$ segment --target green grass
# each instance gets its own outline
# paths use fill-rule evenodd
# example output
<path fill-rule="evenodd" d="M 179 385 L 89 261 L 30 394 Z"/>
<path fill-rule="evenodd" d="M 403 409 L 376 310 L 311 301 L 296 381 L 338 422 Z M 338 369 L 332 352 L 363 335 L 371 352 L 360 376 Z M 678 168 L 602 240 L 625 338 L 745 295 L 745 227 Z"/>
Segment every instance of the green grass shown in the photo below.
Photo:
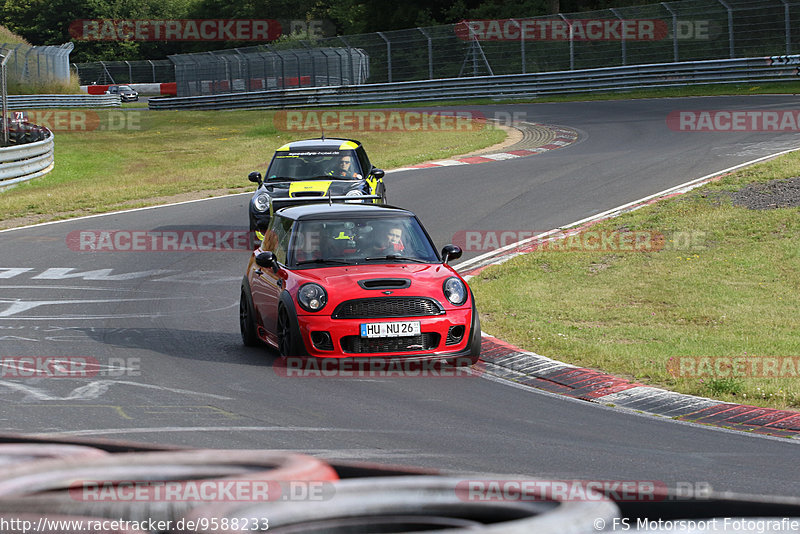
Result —
<path fill-rule="evenodd" d="M 7 44 L 24 44 L 31 47 L 30 43 L 20 36 L 14 33 L 4 26 L 0 24 L 0 44 L 6 43 Z"/>
<path fill-rule="evenodd" d="M 663 201 L 591 227 L 590 231 L 625 231 L 661 234 L 666 238 L 663 249 L 634 252 L 580 250 L 579 241 L 546 247 L 486 270 L 472 279 L 484 331 L 528 350 L 572 364 L 598 369 L 644 383 L 723 400 L 783 408 L 800 408 L 800 369 L 783 377 L 762 377 L 726 371 L 693 377 L 670 373 L 684 357 L 738 357 L 749 363 L 760 358 L 800 357 L 800 240 L 800 207 L 757 211 L 733 206 L 723 191 L 734 191 L 751 182 L 800 176 L 800 154 L 796 152 L 738 172 L 683 197 Z"/>
<path fill-rule="evenodd" d="M 250 171 L 259 170 L 263 173 L 275 149 L 286 142 L 317 136 L 316 132 L 281 132 L 273 124 L 274 111 L 168 111 L 156 112 L 125 108 L 121 110 L 100 111 L 82 110 L 61 113 L 85 113 L 81 121 L 87 125 L 86 131 L 55 131 L 55 169 L 49 174 L 0 193 L 0 227 L 18 224 L 18 218 L 26 217 L 41 221 L 159 203 L 168 197 L 188 192 L 207 192 L 207 196 L 228 192 L 242 192 L 255 189 L 246 177 Z M 374 164 L 386 169 L 465 153 L 500 142 L 506 137 L 502 130 L 487 129 L 473 132 L 455 131 L 374 132 L 358 132 L 357 137 L 364 145 Z M 391 177 L 387 177 L 387 188 L 391 195 Z M 329 138 L 337 132 L 327 132 Z"/>

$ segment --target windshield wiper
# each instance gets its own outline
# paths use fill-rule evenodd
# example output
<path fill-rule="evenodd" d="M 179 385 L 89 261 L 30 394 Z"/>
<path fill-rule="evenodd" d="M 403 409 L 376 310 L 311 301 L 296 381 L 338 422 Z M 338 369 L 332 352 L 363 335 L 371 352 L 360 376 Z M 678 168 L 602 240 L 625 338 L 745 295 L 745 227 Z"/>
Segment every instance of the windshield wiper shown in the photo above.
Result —
<path fill-rule="evenodd" d="M 393 260 L 409 261 L 413 262 L 424 263 L 429 263 L 429 261 L 416 258 L 402 256 L 400 255 L 390 254 L 385 256 L 375 257 L 369 257 L 365 258 L 365 261 Z"/>
<path fill-rule="evenodd" d="M 317 264 L 329 264 L 352 265 L 353 262 L 342 260 L 332 259 L 318 258 L 316 259 L 306 260 L 295 262 L 296 265 Z"/>

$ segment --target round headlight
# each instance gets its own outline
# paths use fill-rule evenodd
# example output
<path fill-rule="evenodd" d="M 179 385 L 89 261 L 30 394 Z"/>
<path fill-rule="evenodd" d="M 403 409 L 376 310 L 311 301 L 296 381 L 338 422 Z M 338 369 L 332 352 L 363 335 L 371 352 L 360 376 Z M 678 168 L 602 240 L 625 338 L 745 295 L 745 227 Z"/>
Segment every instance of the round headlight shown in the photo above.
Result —
<path fill-rule="evenodd" d="M 359 197 L 363 196 L 363 193 L 359 190 L 349 190 L 345 195 L 345 196 L 350 197 Z M 363 201 L 357 200 L 348 200 L 344 202 L 351 203 L 358 203 Z"/>
<path fill-rule="evenodd" d="M 260 212 L 264 212 L 268 210 L 270 206 L 271 200 L 270 196 L 266 192 L 259 193 L 254 199 L 253 203 L 256 210 Z"/>
<path fill-rule="evenodd" d="M 314 312 L 321 310 L 327 304 L 327 294 L 323 287 L 314 283 L 307 283 L 300 287 L 298 291 L 298 301 L 302 308 L 307 311 Z"/>
<path fill-rule="evenodd" d="M 451 277 L 444 282 L 443 287 L 444 295 L 451 304 L 458 306 L 462 305 L 467 301 L 468 292 L 465 284 L 459 278 Z"/>

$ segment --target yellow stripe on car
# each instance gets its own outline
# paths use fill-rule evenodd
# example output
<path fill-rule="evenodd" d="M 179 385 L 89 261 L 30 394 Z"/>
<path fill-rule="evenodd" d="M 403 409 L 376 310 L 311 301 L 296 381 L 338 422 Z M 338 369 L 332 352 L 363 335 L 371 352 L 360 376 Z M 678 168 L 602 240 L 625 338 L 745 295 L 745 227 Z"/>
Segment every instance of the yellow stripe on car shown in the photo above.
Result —
<path fill-rule="evenodd" d="M 290 183 L 289 196 L 292 197 L 299 192 L 307 192 L 311 191 L 316 192 L 321 192 L 326 195 L 331 184 L 331 181 L 296 181 Z"/>
<path fill-rule="evenodd" d="M 354 150 L 358 148 L 357 144 L 351 141 L 345 141 L 340 145 L 339 150 L 348 150 L 346 149 Z"/>

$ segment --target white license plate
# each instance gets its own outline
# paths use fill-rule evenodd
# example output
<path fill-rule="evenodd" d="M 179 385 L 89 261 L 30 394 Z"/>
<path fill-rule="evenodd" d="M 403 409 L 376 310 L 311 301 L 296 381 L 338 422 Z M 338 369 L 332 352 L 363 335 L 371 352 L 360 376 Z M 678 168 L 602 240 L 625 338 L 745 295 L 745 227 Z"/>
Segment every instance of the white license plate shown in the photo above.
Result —
<path fill-rule="evenodd" d="M 362 338 L 372 338 L 390 337 L 413 336 L 421 334 L 420 321 L 403 321 L 400 322 L 361 323 L 360 327 L 360 334 Z"/>

